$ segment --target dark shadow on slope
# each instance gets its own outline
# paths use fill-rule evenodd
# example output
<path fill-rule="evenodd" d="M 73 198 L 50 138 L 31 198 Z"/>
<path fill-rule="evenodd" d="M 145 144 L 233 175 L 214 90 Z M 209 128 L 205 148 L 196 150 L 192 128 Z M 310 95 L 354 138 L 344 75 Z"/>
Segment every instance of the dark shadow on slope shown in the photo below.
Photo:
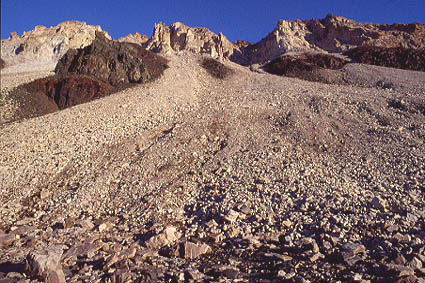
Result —
<path fill-rule="evenodd" d="M 347 56 L 356 62 L 360 63 L 373 65 L 387 67 L 409 70 L 420 71 L 425 71 L 425 50 L 419 50 L 403 48 L 402 47 L 390 48 L 371 46 L 362 46 L 349 50 L 343 54 Z"/>
<path fill-rule="evenodd" d="M 279 57 L 266 64 L 263 68 L 269 73 L 282 76 L 293 77 L 311 81 L 314 81 L 330 83 L 341 80 L 339 72 L 331 72 L 334 70 L 338 70 L 348 63 L 345 59 L 331 55 L 322 53 L 300 53 L 298 54 L 286 54 Z"/>
<path fill-rule="evenodd" d="M 212 76 L 219 79 L 224 79 L 234 73 L 234 71 L 217 60 L 216 60 L 212 58 L 204 58 L 201 63 L 201 66 Z"/>

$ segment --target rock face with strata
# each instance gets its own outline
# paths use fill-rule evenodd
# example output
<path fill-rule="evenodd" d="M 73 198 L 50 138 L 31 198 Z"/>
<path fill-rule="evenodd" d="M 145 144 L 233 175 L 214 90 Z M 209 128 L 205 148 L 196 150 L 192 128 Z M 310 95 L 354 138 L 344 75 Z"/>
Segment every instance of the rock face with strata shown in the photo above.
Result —
<path fill-rule="evenodd" d="M 35 27 L 34 30 L 26 32 L 21 36 L 13 32 L 8 39 L 1 41 L 1 54 L 2 58 L 9 66 L 21 64 L 34 64 L 39 65 L 56 63 L 70 48 L 82 48 L 91 44 L 94 39 L 97 32 L 101 33 L 108 38 L 111 38 L 106 32 L 102 31 L 101 26 L 96 26 L 88 25 L 84 22 L 74 21 L 68 21 L 59 24 L 56 26 L 48 28 L 41 25 Z"/>

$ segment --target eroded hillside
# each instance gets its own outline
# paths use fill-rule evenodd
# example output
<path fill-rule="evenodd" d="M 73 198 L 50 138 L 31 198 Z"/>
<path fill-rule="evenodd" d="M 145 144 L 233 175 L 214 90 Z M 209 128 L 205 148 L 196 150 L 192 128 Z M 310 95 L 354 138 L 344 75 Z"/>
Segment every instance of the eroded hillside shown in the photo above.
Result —
<path fill-rule="evenodd" d="M 8 282 L 31 281 L 70 282 L 221 281 L 225 282 L 376 281 L 421 282 L 425 276 L 425 117 L 425 79 L 424 72 L 353 63 L 338 54 L 335 60 L 315 51 L 286 53 L 281 63 L 299 61 L 288 71 L 311 69 L 315 82 L 265 73 L 261 66 L 244 67 L 228 60 L 215 60 L 208 54 L 195 54 L 184 48 L 182 33 L 208 32 L 176 25 L 169 31 L 180 36 L 178 48 L 163 55 L 169 66 L 158 79 L 134 85 L 111 95 L 39 117 L 18 120 L 0 125 L 0 277 Z M 35 64 L 30 63 L 31 68 L 7 66 L 1 74 L 1 117 L 8 117 L 23 106 L 13 100 L 14 88 L 37 79 L 40 85 L 51 72 L 31 71 Z M 70 50 L 69 61 L 64 57 L 63 70 L 76 69 L 85 71 L 84 56 L 76 60 L 73 54 L 94 48 L 89 46 L 79 51 Z M 408 25 L 388 27 L 411 31 Z M 213 47 L 214 38 L 211 45 L 202 45 L 202 51 Z M 239 42 L 239 50 L 250 45 Z M 96 77 L 104 83 L 110 78 Z M 80 60 L 82 64 L 64 64 Z"/>

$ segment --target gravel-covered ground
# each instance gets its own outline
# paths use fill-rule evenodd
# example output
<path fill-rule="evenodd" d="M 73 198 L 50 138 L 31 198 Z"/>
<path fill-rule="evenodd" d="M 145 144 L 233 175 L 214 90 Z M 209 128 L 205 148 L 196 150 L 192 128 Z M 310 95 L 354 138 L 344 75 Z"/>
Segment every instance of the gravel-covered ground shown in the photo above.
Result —
<path fill-rule="evenodd" d="M 161 79 L 94 101 L 40 117 L 0 125 L 0 277 L 7 282 L 46 280 L 73 282 L 208 281 L 235 282 L 313 282 L 322 281 L 393 282 L 401 279 L 425 283 L 425 82 L 424 73 L 358 65 L 353 64 L 350 77 L 359 86 L 323 84 L 253 72 L 236 64 L 226 63 L 235 72 L 224 79 L 212 78 L 201 66 L 201 57 L 186 55 L 169 55 L 170 65 Z M 2 75 L 2 100 L 23 77 L 16 75 Z M 6 108 L 0 104 L 3 117 Z"/>

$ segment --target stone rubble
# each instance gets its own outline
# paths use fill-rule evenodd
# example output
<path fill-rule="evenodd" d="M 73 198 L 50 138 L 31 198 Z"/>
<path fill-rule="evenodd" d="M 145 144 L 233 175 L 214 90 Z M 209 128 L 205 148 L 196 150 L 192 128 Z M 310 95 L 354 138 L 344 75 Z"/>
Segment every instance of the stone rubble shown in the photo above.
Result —
<path fill-rule="evenodd" d="M 383 68 L 359 68 L 359 76 L 372 77 L 382 73 L 393 79 L 401 74 L 409 74 L 401 87 L 391 88 L 329 85 L 257 73 L 233 63 L 223 62 L 235 72 L 224 79 L 214 78 L 201 67 L 202 56 L 169 54 L 170 66 L 160 80 L 125 90 L 117 94 L 48 115 L 0 126 L 0 279 L 9 282 L 144 282 L 148 281 L 173 282 L 188 280 L 234 282 L 354 282 L 422 282 L 425 277 L 425 198 L 424 194 L 425 168 L 424 142 L 425 128 L 423 74 Z M 7 76 L 2 73 L 2 87 L 12 88 L 28 77 Z"/>

